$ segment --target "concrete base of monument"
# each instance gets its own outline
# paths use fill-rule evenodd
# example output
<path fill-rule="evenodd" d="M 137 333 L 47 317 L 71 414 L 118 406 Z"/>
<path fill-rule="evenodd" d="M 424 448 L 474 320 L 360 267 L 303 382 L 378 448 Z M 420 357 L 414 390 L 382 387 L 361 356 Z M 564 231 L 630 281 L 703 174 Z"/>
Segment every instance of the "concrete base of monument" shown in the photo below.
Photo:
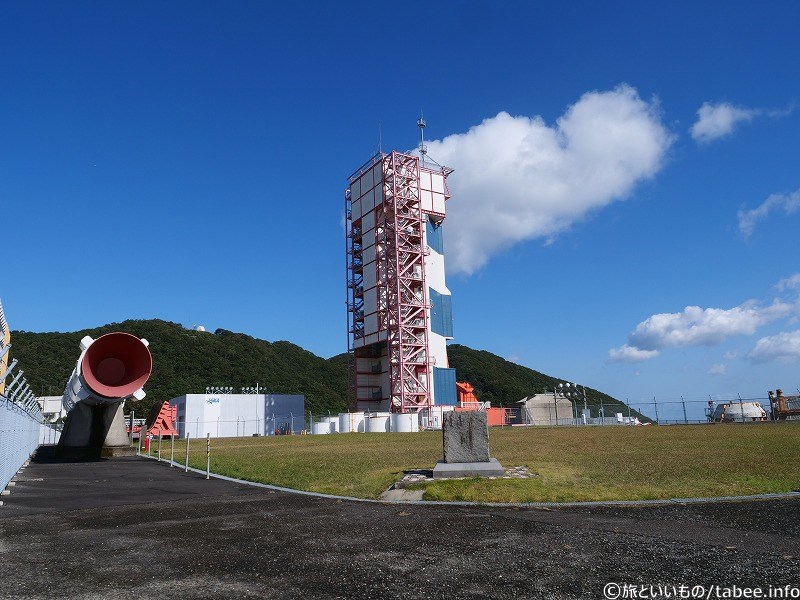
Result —
<path fill-rule="evenodd" d="M 438 462 L 433 471 L 433 479 L 459 478 L 476 477 L 503 477 L 505 473 L 504 469 L 497 459 L 491 458 L 486 462 L 452 463 Z"/>
<path fill-rule="evenodd" d="M 100 455 L 104 458 L 112 458 L 136 456 L 136 448 L 131 446 L 117 446 L 115 447 L 109 446 L 102 447 Z"/>

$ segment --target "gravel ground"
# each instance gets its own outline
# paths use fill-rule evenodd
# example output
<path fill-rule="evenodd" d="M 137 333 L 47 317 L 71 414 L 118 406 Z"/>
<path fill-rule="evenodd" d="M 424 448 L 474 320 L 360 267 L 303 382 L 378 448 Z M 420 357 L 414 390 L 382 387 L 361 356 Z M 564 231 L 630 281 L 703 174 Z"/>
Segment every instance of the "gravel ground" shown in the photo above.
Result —
<path fill-rule="evenodd" d="M 657 506 L 553 509 L 424 506 L 353 502 L 288 494 L 205 478 L 160 464 L 136 458 L 91 462 L 61 462 L 44 458 L 26 468 L 0 510 L 0 598 L 280 598 L 603 598 L 603 587 L 610 582 L 640 585 L 737 586 L 747 587 L 796 586 L 800 598 L 800 500 Z"/>

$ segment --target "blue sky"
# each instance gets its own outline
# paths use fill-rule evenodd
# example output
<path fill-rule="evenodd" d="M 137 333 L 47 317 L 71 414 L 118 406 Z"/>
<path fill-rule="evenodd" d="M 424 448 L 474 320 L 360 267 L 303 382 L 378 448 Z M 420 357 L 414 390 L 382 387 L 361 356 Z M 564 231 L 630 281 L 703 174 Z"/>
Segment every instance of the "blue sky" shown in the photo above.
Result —
<path fill-rule="evenodd" d="M 800 204 L 799 5 L 793 2 L 548 3 L 427 1 L 388 6 L 375 3 L 49 2 L 5 4 L 0 10 L 0 191 L 6 254 L 1 295 L 11 327 L 34 331 L 68 331 L 131 318 L 155 318 L 244 332 L 268 340 L 288 339 L 326 357 L 345 349 L 343 199 L 346 177 L 378 148 L 379 132 L 385 149 L 409 150 L 417 143 L 415 121 L 424 109 L 432 158 L 455 165 L 446 234 L 456 340 L 556 376 L 596 387 L 624 400 L 764 396 L 768 388 L 796 389 L 800 347 L 796 237 Z"/>

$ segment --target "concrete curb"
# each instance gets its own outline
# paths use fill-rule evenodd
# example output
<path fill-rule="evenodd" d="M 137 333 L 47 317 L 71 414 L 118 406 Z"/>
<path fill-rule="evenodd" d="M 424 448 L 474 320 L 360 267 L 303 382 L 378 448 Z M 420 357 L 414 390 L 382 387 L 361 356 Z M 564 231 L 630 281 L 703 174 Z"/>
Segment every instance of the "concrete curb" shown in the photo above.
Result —
<path fill-rule="evenodd" d="M 714 503 L 788 499 L 800 499 L 800 492 L 795 492 L 701 498 L 681 498 L 650 500 L 563 502 L 548 502 L 516 503 L 456 501 L 451 502 L 441 501 L 407 500 L 386 500 L 350 497 L 299 490 L 229 477 L 211 472 L 209 476 L 213 478 L 270 490 L 318 498 L 366 503 L 406 505 L 520 508 L 559 508 L 659 506 Z M 136 455 L 141 458 L 155 460 L 171 467 L 185 469 L 184 465 L 165 459 L 158 460 L 158 456 Z M 187 470 L 204 476 L 207 471 L 190 467 Z"/>

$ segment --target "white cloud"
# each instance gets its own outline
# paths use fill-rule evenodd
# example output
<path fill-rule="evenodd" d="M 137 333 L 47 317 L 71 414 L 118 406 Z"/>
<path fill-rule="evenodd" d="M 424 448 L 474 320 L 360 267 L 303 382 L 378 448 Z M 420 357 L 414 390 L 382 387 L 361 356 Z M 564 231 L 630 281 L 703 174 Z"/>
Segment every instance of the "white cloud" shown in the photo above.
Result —
<path fill-rule="evenodd" d="M 641 362 L 656 357 L 661 353 L 657 350 L 645 350 L 625 344 L 619 348 L 609 350 L 608 359 L 611 362 Z"/>
<path fill-rule="evenodd" d="M 781 292 L 788 290 L 800 290 L 800 272 L 787 278 L 780 280 L 775 286 L 778 291 Z"/>
<path fill-rule="evenodd" d="M 800 189 L 788 194 L 775 194 L 771 195 L 760 205 L 757 208 L 749 210 L 739 210 L 738 215 L 740 233 L 747 238 L 752 234 L 755 227 L 758 222 L 768 217 L 770 213 L 776 210 L 783 211 L 786 215 L 790 215 L 796 212 L 800 209 Z"/>
<path fill-rule="evenodd" d="M 455 134 L 428 143 L 429 156 L 457 171 L 448 180 L 454 199 L 448 206 L 448 217 L 445 232 L 449 269 L 468 274 L 482 267 L 494 255 L 522 241 L 538 238 L 550 239 L 595 210 L 628 196 L 638 182 L 653 177 L 660 169 L 674 136 L 662 125 L 657 101 L 644 102 L 633 87 L 621 85 L 611 91 L 586 93 L 551 127 L 540 117 L 513 116 L 502 112 L 461 134 Z"/>
<path fill-rule="evenodd" d="M 629 342 L 632 346 L 643 349 L 659 349 L 671 346 L 708 346 L 717 344 L 732 336 L 739 335 L 752 335 L 757 328 L 775 319 L 789 315 L 795 307 L 780 300 L 767 307 L 760 307 L 752 301 L 731 309 L 709 308 L 704 309 L 697 306 L 688 306 L 682 312 L 658 314 L 652 316 L 637 325 L 636 329 L 629 335 Z"/>
<path fill-rule="evenodd" d="M 789 332 L 784 332 L 771 336 L 764 337 L 758 340 L 754 348 L 749 352 L 748 356 L 753 362 L 762 363 L 775 361 L 786 362 L 790 362 L 800 360 L 800 330 L 796 330 Z"/>
<path fill-rule="evenodd" d="M 715 364 L 710 367 L 707 374 L 718 376 L 725 375 L 727 371 L 726 364 Z"/>
<path fill-rule="evenodd" d="M 776 299 L 770 306 L 761 306 L 752 300 L 731 309 L 707 308 L 689 306 L 679 313 L 665 313 L 653 315 L 637 325 L 635 329 L 628 337 L 628 343 L 621 347 L 609 351 L 609 360 L 633 362 L 646 360 L 656 357 L 662 349 L 667 347 L 710 346 L 718 344 L 733 336 L 740 335 L 753 335 L 758 328 L 777 319 L 789 316 L 798 311 L 798 305 Z"/>
<path fill-rule="evenodd" d="M 731 350 L 733 351 L 728 351 L 724 353 L 723 358 L 726 360 L 733 360 L 737 358 L 739 354 L 739 350 Z"/>
<path fill-rule="evenodd" d="M 698 118 L 689 131 L 696 142 L 705 143 L 730 135 L 738 123 L 752 120 L 757 115 L 761 114 L 761 110 L 737 107 L 729 103 L 723 102 L 715 104 L 705 102 L 697 112 Z"/>

